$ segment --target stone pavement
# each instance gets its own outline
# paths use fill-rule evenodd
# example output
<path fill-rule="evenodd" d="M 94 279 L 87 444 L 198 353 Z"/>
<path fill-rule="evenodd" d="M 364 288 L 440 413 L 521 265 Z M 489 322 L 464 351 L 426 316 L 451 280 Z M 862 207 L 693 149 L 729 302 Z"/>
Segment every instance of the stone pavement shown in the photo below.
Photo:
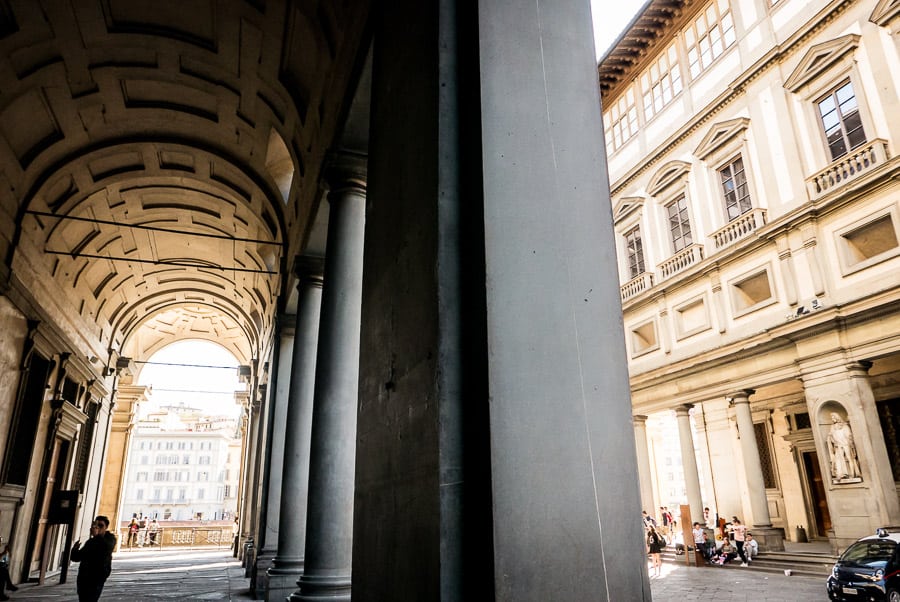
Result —
<path fill-rule="evenodd" d="M 247 579 L 239 561 L 233 558 L 229 550 L 186 551 L 120 552 L 114 558 L 113 572 L 100 600 L 109 602 L 123 600 L 134 602 L 157 600 L 182 601 L 247 601 L 259 599 L 250 597 Z M 707 602 L 806 602 L 827 600 L 823 578 L 796 576 L 789 577 L 738 567 L 688 567 L 680 563 L 664 563 L 662 577 L 650 578 L 653 602 L 680 602 L 696 600 Z M 54 577 L 44 585 L 22 584 L 18 592 L 10 593 L 10 599 L 16 601 L 76 601 L 75 584 L 78 564 L 72 563 L 67 584 L 59 585 Z M 585 601 L 547 601 L 552 602 L 589 602 Z"/>
<path fill-rule="evenodd" d="M 688 566 L 680 562 L 676 564 L 663 562 L 661 577 L 651 577 L 651 589 L 654 602 L 679 602 L 689 600 L 698 600 L 720 602 L 808 602 L 828 600 L 825 585 L 825 577 L 787 576 L 754 570 L 750 567 L 736 567 Z"/>

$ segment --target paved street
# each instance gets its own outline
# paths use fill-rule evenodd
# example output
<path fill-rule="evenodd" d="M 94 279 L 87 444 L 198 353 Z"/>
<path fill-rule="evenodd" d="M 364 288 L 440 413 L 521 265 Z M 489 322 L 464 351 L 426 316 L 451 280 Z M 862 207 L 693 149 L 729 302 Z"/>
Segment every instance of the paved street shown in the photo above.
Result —
<path fill-rule="evenodd" d="M 654 602 L 675 602 L 689 600 L 697 600 L 721 602 L 789 602 L 828 601 L 824 578 L 780 575 L 741 567 L 687 567 L 681 563 L 675 564 L 664 563 L 662 576 L 651 579 L 651 588 Z"/>
<path fill-rule="evenodd" d="M 242 601 L 259 600 L 248 595 L 248 581 L 240 564 L 229 552 L 221 550 L 204 551 L 152 552 L 126 552 L 115 555 L 113 573 L 100 600 L 126 600 L 134 602 L 155 600 Z M 650 579 L 654 602 L 681 602 L 695 600 L 707 602 L 801 602 L 826 600 L 823 578 L 775 575 L 751 569 L 703 567 L 688 567 L 679 564 L 664 564 L 662 577 Z M 77 564 L 73 564 L 67 584 L 49 583 L 43 586 L 27 584 L 21 586 L 18 592 L 11 593 L 11 600 L 51 601 L 76 600 L 75 583 Z M 547 601 L 552 602 L 588 602 L 584 601 Z"/>

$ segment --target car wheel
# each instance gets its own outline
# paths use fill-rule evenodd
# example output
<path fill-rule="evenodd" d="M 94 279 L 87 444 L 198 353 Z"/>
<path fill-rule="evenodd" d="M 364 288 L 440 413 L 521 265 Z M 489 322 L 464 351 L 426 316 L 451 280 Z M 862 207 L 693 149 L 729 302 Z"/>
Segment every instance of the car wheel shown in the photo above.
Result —
<path fill-rule="evenodd" d="M 887 598 L 888 602 L 900 602 L 900 592 L 895 589 L 890 589 L 887 593 Z"/>

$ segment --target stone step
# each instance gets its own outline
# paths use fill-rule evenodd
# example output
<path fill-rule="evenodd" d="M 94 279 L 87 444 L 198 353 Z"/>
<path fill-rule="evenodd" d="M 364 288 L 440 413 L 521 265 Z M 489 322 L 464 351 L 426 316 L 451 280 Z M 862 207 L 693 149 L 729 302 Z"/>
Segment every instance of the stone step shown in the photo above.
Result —
<path fill-rule="evenodd" d="M 799 575 L 815 577 L 826 577 L 831 574 L 831 570 L 837 558 L 833 555 L 813 553 L 795 552 L 762 552 L 746 567 L 741 567 L 740 558 L 725 565 L 717 565 L 703 564 L 714 568 L 753 570 L 785 575 L 785 570 L 790 570 L 792 575 Z M 666 562 L 686 564 L 685 556 L 681 554 L 676 554 L 674 548 L 670 546 L 663 551 L 662 558 Z M 693 552 L 689 552 L 691 556 L 691 566 L 693 566 Z"/>

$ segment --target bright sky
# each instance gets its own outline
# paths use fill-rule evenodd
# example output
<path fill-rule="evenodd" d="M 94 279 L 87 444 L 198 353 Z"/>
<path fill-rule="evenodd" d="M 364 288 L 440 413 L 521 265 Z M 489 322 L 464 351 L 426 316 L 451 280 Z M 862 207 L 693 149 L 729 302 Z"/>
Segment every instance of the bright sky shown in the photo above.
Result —
<path fill-rule="evenodd" d="M 183 341 L 165 347 L 150 358 L 151 362 L 175 364 L 185 364 L 180 366 L 149 364 L 145 365 L 139 377 L 139 384 L 153 386 L 151 402 L 140 409 L 142 414 L 161 405 L 177 405 L 182 402 L 191 407 L 198 407 L 211 414 L 238 415 L 240 408 L 234 402 L 234 391 L 246 389 L 237 379 L 235 358 L 221 346 L 205 341 Z M 644 4 L 646 0 L 591 0 L 597 59 L 604 54 Z M 227 366 L 228 368 L 206 368 L 197 366 Z"/>
<path fill-rule="evenodd" d="M 645 0 L 591 0 L 591 5 L 595 38 L 596 55 L 598 59 L 604 54 L 645 3 Z"/>
<path fill-rule="evenodd" d="M 234 402 L 234 392 L 246 390 L 246 386 L 238 381 L 236 367 L 238 363 L 235 357 L 221 346 L 207 341 L 181 341 L 167 346 L 151 356 L 139 375 L 138 384 L 153 386 L 150 403 L 141 404 L 141 416 L 161 405 L 178 405 L 183 402 L 186 406 L 199 408 L 208 414 L 237 416 L 241 408 Z"/>

